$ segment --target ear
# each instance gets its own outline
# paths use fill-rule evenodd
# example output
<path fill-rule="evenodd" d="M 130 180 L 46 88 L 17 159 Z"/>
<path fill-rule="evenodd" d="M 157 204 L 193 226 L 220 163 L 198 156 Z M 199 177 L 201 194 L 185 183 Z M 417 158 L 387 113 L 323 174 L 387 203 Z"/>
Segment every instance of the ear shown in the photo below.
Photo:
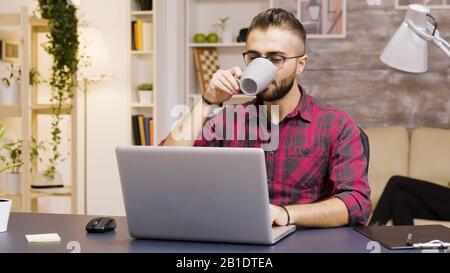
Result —
<path fill-rule="evenodd" d="M 297 66 L 296 74 L 299 75 L 303 72 L 309 60 L 308 56 L 306 55 L 298 59 Z"/>

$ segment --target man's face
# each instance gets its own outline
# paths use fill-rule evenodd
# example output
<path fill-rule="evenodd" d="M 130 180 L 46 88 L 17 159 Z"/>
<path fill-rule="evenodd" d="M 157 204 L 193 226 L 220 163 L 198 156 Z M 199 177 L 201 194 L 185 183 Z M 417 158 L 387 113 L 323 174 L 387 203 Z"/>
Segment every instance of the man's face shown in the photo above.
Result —
<path fill-rule="evenodd" d="M 288 58 L 290 57 L 302 55 L 304 52 L 304 45 L 300 38 L 290 31 L 278 28 L 270 28 L 266 30 L 256 29 L 252 30 L 247 39 L 247 52 L 257 53 L 259 55 L 265 57 L 272 55 L 280 55 Z M 267 90 L 258 95 L 261 98 L 265 101 L 273 101 L 281 99 L 289 92 L 296 81 L 297 76 L 302 73 L 307 61 L 306 55 L 305 57 L 286 60 L 282 68 L 278 68 L 274 81 L 268 86 Z"/>

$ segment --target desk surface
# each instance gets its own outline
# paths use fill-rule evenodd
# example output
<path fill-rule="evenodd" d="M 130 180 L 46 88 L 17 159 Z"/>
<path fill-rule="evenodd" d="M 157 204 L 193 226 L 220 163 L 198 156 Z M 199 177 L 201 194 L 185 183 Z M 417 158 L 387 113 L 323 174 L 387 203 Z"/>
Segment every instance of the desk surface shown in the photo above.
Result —
<path fill-rule="evenodd" d="M 369 253 L 372 249 L 367 250 L 370 240 L 349 227 L 330 229 L 318 229 L 298 230 L 294 233 L 273 246 L 244 245 L 170 241 L 146 240 L 136 240 L 129 236 L 125 217 L 114 217 L 117 221 L 117 227 L 115 231 L 107 234 L 87 234 L 84 227 L 94 216 L 70 215 L 40 214 L 12 213 L 9 220 L 8 231 L 0 234 L 0 252 L 70 252 L 71 248 L 69 242 L 74 241 L 79 242 L 81 252 L 148 252 L 169 253 L 173 252 L 182 253 L 231 253 L 235 252 L 242 253 L 300 253 L 304 252 L 315 253 L 321 252 L 332 253 Z M 40 234 L 42 233 L 58 233 L 62 239 L 62 243 L 52 244 L 27 244 L 24 234 Z M 389 252 L 387 248 L 381 247 L 381 252 Z"/>

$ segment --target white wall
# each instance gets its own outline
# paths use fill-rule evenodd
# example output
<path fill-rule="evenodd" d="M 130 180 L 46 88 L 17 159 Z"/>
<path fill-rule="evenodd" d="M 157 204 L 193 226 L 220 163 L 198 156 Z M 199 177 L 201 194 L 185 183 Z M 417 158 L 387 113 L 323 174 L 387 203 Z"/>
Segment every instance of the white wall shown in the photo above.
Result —
<path fill-rule="evenodd" d="M 101 28 L 111 60 L 113 78 L 98 85 L 92 86 L 88 94 L 88 127 L 87 180 L 87 214 L 113 215 L 125 215 L 114 150 L 117 145 L 130 143 L 129 115 L 128 98 L 127 66 L 128 60 L 128 46 L 126 36 L 129 25 L 126 12 L 130 0 L 101 0 L 91 1 L 83 0 L 81 3 L 80 12 L 82 20 L 88 21 L 93 26 Z"/>
<path fill-rule="evenodd" d="M 173 126 L 177 121 L 177 117 L 170 117 L 171 109 L 176 105 L 185 103 L 186 88 L 185 85 L 185 56 L 186 52 L 185 39 L 185 1 L 175 0 L 158 0 L 157 33 L 157 40 L 157 66 L 158 88 L 161 92 L 157 99 L 158 101 L 158 140 L 160 140 L 168 134 Z"/>

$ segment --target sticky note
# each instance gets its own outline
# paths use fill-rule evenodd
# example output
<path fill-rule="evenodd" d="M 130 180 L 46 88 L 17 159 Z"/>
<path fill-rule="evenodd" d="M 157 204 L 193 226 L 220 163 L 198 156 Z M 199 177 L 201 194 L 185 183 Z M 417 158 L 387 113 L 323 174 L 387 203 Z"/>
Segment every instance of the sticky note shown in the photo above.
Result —
<path fill-rule="evenodd" d="M 43 234 L 25 235 L 25 236 L 28 243 L 48 243 L 61 242 L 61 238 L 58 234 L 54 233 L 50 233 L 52 234 Z"/>

